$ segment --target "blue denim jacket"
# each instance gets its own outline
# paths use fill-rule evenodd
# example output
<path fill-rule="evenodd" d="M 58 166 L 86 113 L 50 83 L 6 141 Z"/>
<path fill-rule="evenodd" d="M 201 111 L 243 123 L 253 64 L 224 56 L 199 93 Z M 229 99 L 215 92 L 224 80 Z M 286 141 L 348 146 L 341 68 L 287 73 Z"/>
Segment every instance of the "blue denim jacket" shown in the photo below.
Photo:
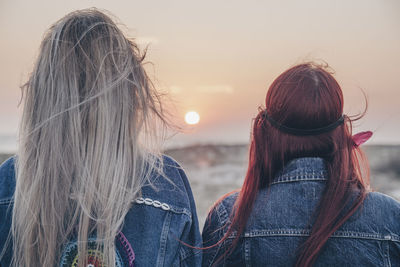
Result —
<path fill-rule="evenodd" d="M 195 205 L 189 183 L 183 170 L 173 159 L 164 156 L 164 170 L 166 175 L 173 183 L 168 182 L 165 178 L 158 176 L 151 180 L 157 189 L 147 185 L 142 188 L 142 196 L 138 198 L 125 218 L 123 229 L 116 239 L 116 250 L 117 266 L 133 266 L 137 267 L 146 266 L 200 266 L 202 258 L 201 251 L 190 248 L 178 241 L 182 241 L 193 246 L 201 246 L 201 239 Z M 0 254 L 3 248 L 10 230 L 12 205 L 15 186 L 14 158 L 10 158 L 0 166 Z M 72 240 L 63 249 L 60 266 L 70 266 L 76 252 L 76 242 Z M 11 258 L 12 248 L 9 246 L 4 257 L 0 260 L 1 266 L 8 266 Z"/>
<path fill-rule="evenodd" d="M 310 233 L 310 228 L 307 226 L 323 192 L 327 179 L 327 175 L 323 160 L 319 158 L 300 158 L 289 162 L 276 178 L 270 187 L 259 191 L 254 206 L 243 235 L 236 248 L 230 256 L 222 260 L 218 266 L 293 266 L 295 262 L 297 249 Z M 314 266 L 400 266 L 400 203 L 393 199 L 383 194 L 373 192 L 368 194 L 361 208 L 329 238 L 317 260 Z M 229 224 L 232 207 L 237 197 L 236 193 L 223 199 L 210 213 L 204 227 L 203 234 L 204 246 L 210 246 L 222 238 Z M 203 255 L 203 266 L 210 266 L 222 255 L 232 242 L 234 233 L 228 240 L 213 248 L 207 250 Z"/>

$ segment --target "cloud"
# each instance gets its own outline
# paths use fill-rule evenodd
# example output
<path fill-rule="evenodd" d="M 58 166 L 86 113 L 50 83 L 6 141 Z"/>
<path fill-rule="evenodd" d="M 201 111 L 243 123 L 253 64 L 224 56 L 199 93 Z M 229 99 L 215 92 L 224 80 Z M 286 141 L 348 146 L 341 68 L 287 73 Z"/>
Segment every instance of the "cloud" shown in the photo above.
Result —
<path fill-rule="evenodd" d="M 198 86 L 197 85 L 196 90 L 203 92 L 210 93 L 224 93 L 229 94 L 233 93 L 234 90 L 232 86 L 226 85 L 209 85 L 205 86 Z"/>

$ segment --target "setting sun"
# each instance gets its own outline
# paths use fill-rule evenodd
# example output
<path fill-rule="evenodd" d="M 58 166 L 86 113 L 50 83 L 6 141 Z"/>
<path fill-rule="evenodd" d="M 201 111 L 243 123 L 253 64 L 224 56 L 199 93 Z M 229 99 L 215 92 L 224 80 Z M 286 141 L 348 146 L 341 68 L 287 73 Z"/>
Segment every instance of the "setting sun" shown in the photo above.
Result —
<path fill-rule="evenodd" d="M 198 123 L 200 119 L 200 117 L 198 113 L 194 111 L 190 111 L 185 114 L 185 122 L 190 125 L 193 125 Z"/>

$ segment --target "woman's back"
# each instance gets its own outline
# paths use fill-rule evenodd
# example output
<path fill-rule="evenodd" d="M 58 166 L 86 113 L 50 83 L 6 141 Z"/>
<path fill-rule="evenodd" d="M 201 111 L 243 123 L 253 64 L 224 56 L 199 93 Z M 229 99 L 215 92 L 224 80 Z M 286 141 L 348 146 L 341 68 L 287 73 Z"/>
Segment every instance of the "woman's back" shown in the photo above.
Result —
<path fill-rule="evenodd" d="M 273 181 L 270 187 L 259 191 L 241 240 L 233 252 L 218 264 L 229 266 L 293 266 L 297 258 L 298 249 L 310 233 L 313 215 L 323 194 L 328 179 L 325 164 L 323 158 L 298 158 L 289 162 Z M 359 210 L 354 214 L 330 237 L 321 253 L 315 262 L 315 266 L 396 266 L 400 264 L 400 202 L 380 193 L 370 192 L 367 196 Z M 230 215 L 237 197 L 237 192 L 223 199 L 213 210 L 205 224 L 203 232 L 203 238 L 206 246 L 214 244 L 223 237 L 230 224 Z M 211 266 L 213 262 L 224 254 L 225 250 L 232 242 L 228 241 L 205 252 L 202 266 Z"/>
<path fill-rule="evenodd" d="M 201 246 L 201 239 L 193 196 L 186 176 L 181 167 L 171 158 L 164 156 L 164 176 L 153 175 L 147 184 L 143 186 L 141 196 L 137 198 L 126 215 L 123 224 L 123 228 L 115 238 L 116 267 L 145 266 L 201 266 L 201 251 L 189 247 L 181 242 L 195 246 Z M 0 167 L 0 225 L 0 251 L 7 245 L 4 257 L 0 259 L 0 266 L 10 266 L 12 251 L 12 242 L 7 242 L 11 225 L 11 213 L 13 206 L 13 196 L 15 188 L 15 158 L 13 157 L 4 162 Z M 59 266 L 73 266 L 77 259 L 77 246 L 76 237 L 71 237 L 63 246 Z M 91 254 L 100 253 L 93 245 L 89 243 Z M 101 262 L 100 257 L 96 261 Z"/>

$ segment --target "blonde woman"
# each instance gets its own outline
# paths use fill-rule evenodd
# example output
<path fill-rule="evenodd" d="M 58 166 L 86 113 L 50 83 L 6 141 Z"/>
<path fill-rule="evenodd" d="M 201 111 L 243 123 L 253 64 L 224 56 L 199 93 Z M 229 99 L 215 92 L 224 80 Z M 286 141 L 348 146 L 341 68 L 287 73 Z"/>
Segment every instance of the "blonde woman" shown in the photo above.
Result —
<path fill-rule="evenodd" d="M 201 264 L 201 254 L 185 245 L 200 246 L 201 242 L 196 211 L 189 183 L 183 171 L 175 161 L 157 153 L 155 122 L 165 123 L 158 96 L 143 68 L 142 62 L 143 58 L 134 42 L 126 38 L 110 17 L 93 8 L 70 13 L 53 25 L 45 35 L 35 67 L 23 91 L 24 107 L 20 130 L 18 154 L 4 163 L 0 168 L 0 266 L 196 266 Z"/>

